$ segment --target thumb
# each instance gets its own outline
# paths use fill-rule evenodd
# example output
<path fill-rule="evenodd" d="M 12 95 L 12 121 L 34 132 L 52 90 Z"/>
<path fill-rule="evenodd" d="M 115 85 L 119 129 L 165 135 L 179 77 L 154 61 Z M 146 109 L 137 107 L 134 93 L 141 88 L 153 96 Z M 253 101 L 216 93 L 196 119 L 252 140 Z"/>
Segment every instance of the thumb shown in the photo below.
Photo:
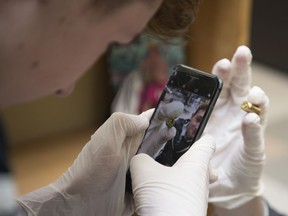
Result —
<path fill-rule="evenodd" d="M 131 177 L 133 179 L 132 184 L 133 184 L 133 188 L 138 185 L 139 182 L 145 182 L 148 176 L 149 178 L 153 177 L 155 173 L 161 173 L 161 171 L 159 170 L 163 169 L 164 166 L 155 161 L 155 160 L 146 154 L 141 153 L 136 155 L 131 159 L 130 163 L 130 167 Z M 164 170 L 166 168 L 165 166 Z M 133 191 L 134 193 L 134 188 Z"/>
<path fill-rule="evenodd" d="M 231 66 L 231 62 L 227 59 L 221 59 L 214 65 L 212 69 L 212 73 L 218 76 L 222 79 L 223 83 L 222 92 L 221 90 L 220 98 L 222 98 L 227 99 L 229 96 L 230 87 L 232 76 Z"/>
<path fill-rule="evenodd" d="M 178 101 L 173 101 L 167 104 L 162 104 L 158 111 L 157 116 L 158 119 L 162 121 L 166 120 L 167 117 L 176 118 L 183 112 L 184 108 L 184 104 L 182 102 Z"/>
<path fill-rule="evenodd" d="M 154 109 L 150 109 L 141 113 L 139 116 L 143 117 L 149 120 L 150 120 L 152 116 L 155 109 L 153 108 Z"/>
<path fill-rule="evenodd" d="M 253 113 L 248 113 L 244 118 L 242 124 L 242 132 L 244 140 L 244 150 L 247 155 L 248 156 L 252 159 L 258 159 L 262 160 L 264 156 L 264 148 L 265 148 L 264 144 L 263 127 L 260 123 L 260 118 L 257 114 Z"/>
<path fill-rule="evenodd" d="M 212 136 L 208 135 L 204 135 L 204 136 L 194 143 L 190 149 L 183 155 L 177 161 L 174 166 L 191 166 L 193 167 L 195 162 L 197 163 L 202 162 L 203 164 L 208 166 L 216 147 L 214 138 Z"/>
<path fill-rule="evenodd" d="M 119 142 L 123 142 L 126 137 L 129 136 L 133 136 L 139 133 L 140 132 L 142 132 L 148 127 L 149 123 L 149 119 L 142 115 L 137 115 L 127 114 L 119 112 L 114 112 L 110 117 L 98 130 L 101 134 L 109 134 L 111 135 L 106 137 L 112 137 L 119 140 Z"/>

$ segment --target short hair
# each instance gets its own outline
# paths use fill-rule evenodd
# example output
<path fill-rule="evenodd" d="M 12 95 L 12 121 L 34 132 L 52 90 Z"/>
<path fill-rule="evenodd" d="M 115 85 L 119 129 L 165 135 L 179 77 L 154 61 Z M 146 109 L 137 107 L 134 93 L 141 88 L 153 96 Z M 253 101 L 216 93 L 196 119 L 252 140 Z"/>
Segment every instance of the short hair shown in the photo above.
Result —
<path fill-rule="evenodd" d="M 158 38 L 165 39 L 181 36 L 185 36 L 186 33 L 195 19 L 200 6 L 202 0 L 163 0 L 163 2 L 159 9 L 150 21 L 146 27 L 145 32 Z"/>
<path fill-rule="evenodd" d="M 205 112 L 207 109 L 209 105 L 209 101 L 206 101 L 202 103 L 197 109 L 194 113 L 193 115 L 195 115 L 199 110 L 203 110 Z"/>
<path fill-rule="evenodd" d="M 180 36 L 184 36 L 193 22 L 194 21 L 202 0 L 164 0 L 158 10 L 153 17 L 152 17 L 144 31 L 146 33 L 156 38 L 165 40 Z M 91 0 L 93 5 L 98 7 L 96 8 L 102 7 L 103 11 L 105 11 L 110 13 L 119 9 L 133 2 L 140 1 L 148 5 L 152 5 L 156 0 L 105 0 L 105 3 L 98 0 Z"/>

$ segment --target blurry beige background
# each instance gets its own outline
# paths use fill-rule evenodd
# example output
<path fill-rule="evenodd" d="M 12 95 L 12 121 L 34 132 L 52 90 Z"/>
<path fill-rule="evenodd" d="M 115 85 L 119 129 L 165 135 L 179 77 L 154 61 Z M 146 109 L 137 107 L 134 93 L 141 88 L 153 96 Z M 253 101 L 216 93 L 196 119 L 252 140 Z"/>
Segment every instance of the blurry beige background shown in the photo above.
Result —
<path fill-rule="evenodd" d="M 110 115 L 111 93 L 109 83 L 109 75 L 106 70 L 105 54 L 102 59 L 93 66 L 79 81 L 72 95 L 65 98 L 59 98 L 52 96 L 35 101 L 11 107 L 2 113 L 8 136 L 11 143 L 11 162 L 19 194 L 25 193 L 49 183 L 61 175 L 73 161 L 92 134 Z M 209 72 L 216 61 L 224 57 L 230 58 L 238 46 L 243 44 L 250 45 L 252 0 L 205 0 L 198 17 L 189 34 L 190 38 L 188 42 L 187 57 L 187 64 Z M 269 199 L 273 206 L 282 211 L 288 213 L 288 208 L 286 204 L 288 199 L 288 177 L 286 165 L 288 161 L 287 132 L 288 121 L 287 102 L 285 98 L 287 93 L 287 76 L 273 68 L 256 63 L 252 66 L 255 70 L 253 82 L 266 90 L 271 99 L 270 123 L 267 135 L 267 154 L 268 158 L 263 177 L 266 184 L 265 196 Z"/>

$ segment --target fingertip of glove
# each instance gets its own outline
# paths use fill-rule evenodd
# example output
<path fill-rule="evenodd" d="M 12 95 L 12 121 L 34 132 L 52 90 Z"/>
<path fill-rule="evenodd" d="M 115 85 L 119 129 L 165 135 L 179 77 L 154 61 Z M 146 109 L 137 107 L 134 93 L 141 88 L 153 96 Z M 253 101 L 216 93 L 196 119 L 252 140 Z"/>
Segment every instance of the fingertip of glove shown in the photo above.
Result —
<path fill-rule="evenodd" d="M 236 53 L 239 52 L 246 53 L 247 54 L 251 54 L 251 50 L 246 46 L 245 45 L 241 45 L 237 48 Z"/>
<path fill-rule="evenodd" d="M 143 112 L 138 116 L 141 116 L 147 118 L 149 120 L 152 116 L 155 109 L 150 109 L 148 110 Z"/>
<path fill-rule="evenodd" d="M 231 64 L 231 62 L 226 58 L 219 60 L 216 64 L 220 70 L 226 70 L 230 68 Z"/>
<path fill-rule="evenodd" d="M 229 72 L 231 67 L 231 63 L 228 59 L 224 58 L 224 59 L 219 60 L 214 66 L 212 70 L 212 73 L 218 75 L 223 79 L 229 75 Z"/>
<path fill-rule="evenodd" d="M 140 115 L 135 115 L 118 112 L 112 114 L 111 119 L 113 127 L 118 127 L 115 129 L 122 128 L 123 128 L 125 132 L 128 136 L 131 136 L 144 130 L 148 127 L 149 123 L 149 120 L 146 118 Z"/>
<path fill-rule="evenodd" d="M 215 151 L 216 146 L 216 142 L 214 138 L 215 137 L 210 136 L 212 135 L 207 134 L 203 134 L 203 136 L 193 145 L 203 145 L 209 147 Z"/>
<path fill-rule="evenodd" d="M 144 111 L 146 112 L 139 114 L 141 115 L 130 115 L 130 117 L 136 125 L 140 130 L 145 129 L 147 128 L 149 124 L 150 116 L 152 115 L 153 111 L 154 110 L 147 110 L 149 111 Z"/>
<path fill-rule="evenodd" d="M 242 45 L 238 47 L 234 55 L 234 58 L 236 62 L 242 64 L 240 63 L 245 63 L 250 64 L 252 60 L 252 55 L 251 50 L 246 46 Z"/>
<path fill-rule="evenodd" d="M 177 118 L 183 111 L 184 109 L 185 108 L 183 103 L 179 101 L 173 101 L 169 103 L 163 106 L 162 105 L 163 114 L 164 114 L 163 116 L 164 118 L 169 117 Z"/>
<path fill-rule="evenodd" d="M 269 99 L 268 98 L 268 97 L 264 91 L 259 87 L 257 86 L 253 86 L 249 93 L 248 98 L 247 97 L 248 101 L 249 101 L 254 104 L 258 105 L 263 104 L 268 104 Z"/>

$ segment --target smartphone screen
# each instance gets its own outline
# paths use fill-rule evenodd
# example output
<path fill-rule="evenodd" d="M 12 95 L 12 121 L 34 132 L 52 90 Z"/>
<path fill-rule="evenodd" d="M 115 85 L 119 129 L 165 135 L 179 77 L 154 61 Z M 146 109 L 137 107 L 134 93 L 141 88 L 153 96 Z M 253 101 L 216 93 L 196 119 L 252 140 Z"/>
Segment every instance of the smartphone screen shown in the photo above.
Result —
<path fill-rule="evenodd" d="M 182 65 L 178 65 L 174 67 L 174 71 L 164 89 L 157 106 L 151 119 L 150 124 L 145 134 L 143 141 L 138 149 L 137 153 L 146 153 L 163 165 L 172 166 L 192 145 L 197 139 L 199 139 L 203 131 L 214 106 L 222 87 L 222 82 L 217 76 L 210 74 Z M 169 130 L 173 127 L 175 127 L 173 137 L 169 134 Z"/>
<path fill-rule="evenodd" d="M 146 153 L 160 163 L 167 166 L 172 166 L 193 144 L 197 140 L 201 137 L 210 115 L 221 91 L 223 85 L 222 80 L 215 75 L 203 72 L 184 65 L 176 65 L 161 95 L 157 106 L 150 120 L 150 124 L 146 131 L 142 142 L 136 154 L 142 153 Z M 128 169 L 126 181 L 126 191 L 132 192 L 130 171 Z"/>

